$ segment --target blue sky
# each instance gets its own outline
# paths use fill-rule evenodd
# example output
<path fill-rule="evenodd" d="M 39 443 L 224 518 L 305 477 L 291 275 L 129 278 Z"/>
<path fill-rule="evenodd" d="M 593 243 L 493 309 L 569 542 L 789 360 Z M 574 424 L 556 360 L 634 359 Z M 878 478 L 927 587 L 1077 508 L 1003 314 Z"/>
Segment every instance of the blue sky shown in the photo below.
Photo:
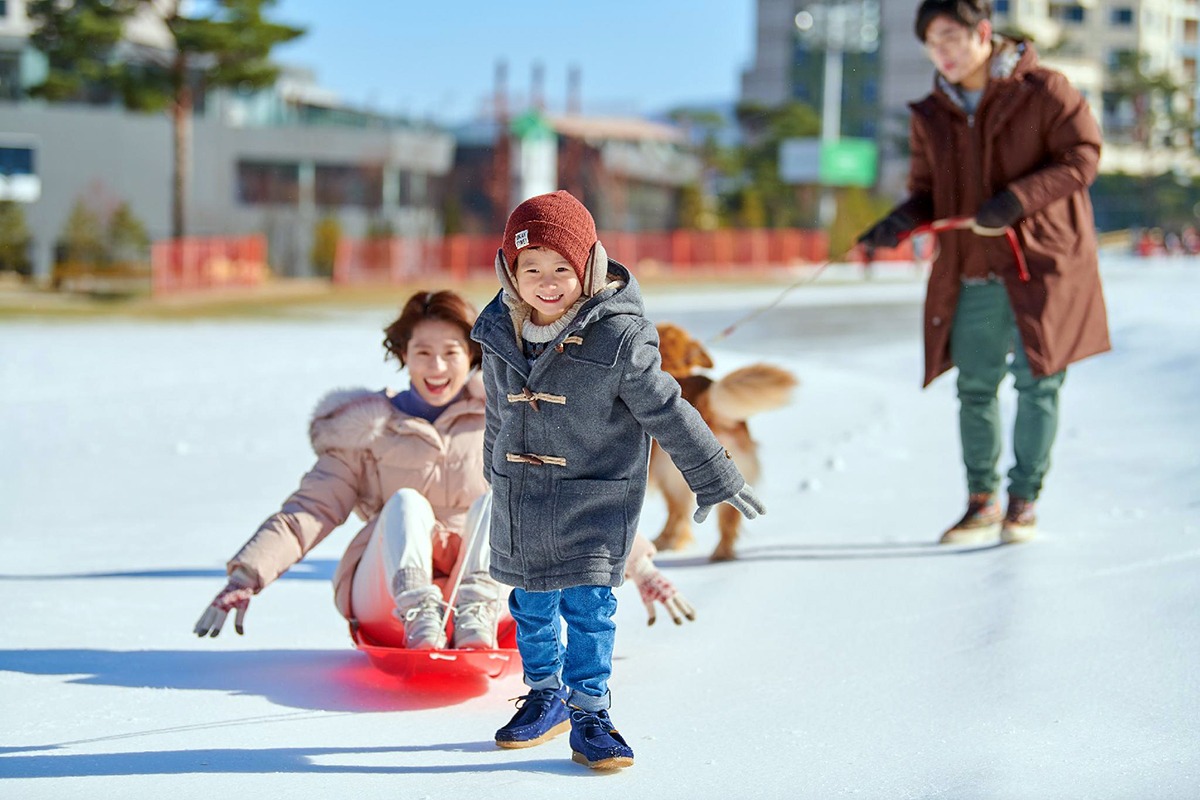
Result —
<path fill-rule="evenodd" d="M 682 104 L 736 100 L 742 70 L 749 64 L 753 48 L 754 0 L 603 0 L 599 2 L 533 0 L 529 2 L 411 2 L 407 0 L 281 0 L 269 14 L 275 19 L 308 28 L 307 35 L 277 50 L 277 60 L 313 69 L 321 86 L 337 91 L 346 103 L 446 122 L 458 122 L 475 116 L 492 90 L 495 65 L 500 58 L 508 61 L 510 98 L 524 98 L 529 94 L 533 64 L 540 61 L 545 70 L 544 91 L 551 112 L 565 106 L 568 69 L 573 63 L 581 68 L 583 109 L 587 113 L 651 113 Z"/>

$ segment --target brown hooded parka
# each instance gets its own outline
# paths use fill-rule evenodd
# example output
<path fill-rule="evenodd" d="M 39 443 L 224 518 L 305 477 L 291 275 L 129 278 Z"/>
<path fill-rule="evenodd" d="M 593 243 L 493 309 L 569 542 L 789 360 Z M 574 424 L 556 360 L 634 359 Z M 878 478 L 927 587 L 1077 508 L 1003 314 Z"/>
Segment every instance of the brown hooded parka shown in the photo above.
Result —
<path fill-rule="evenodd" d="M 924 314 L 926 385 L 951 368 L 950 337 L 962 275 L 993 275 L 1005 282 L 1033 375 L 1040 377 L 1056 373 L 1075 361 L 1111 349 L 1099 275 L 1093 216 L 1088 189 L 1096 174 L 1101 142 L 1099 127 L 1084 97 L 1060 73 L 1039 66 L 1032 44 L 996 37 L 989 80 L 975 113 L 968 115 L 955 87 L 938 75 L 933 93 L 911 105 L 909 199 L 898 207 L 918 223 L 975 214 L 982 203 L 1005 188 L 1015 194 L 1025 213 L 1014 227 L 1028 264 L 1030 281 L 1019 279 L 1015 258 L 1005 237 L 985 237 L 968 230 L 947 231 L 937 237 L 938 250 L 929 279 Z"/>

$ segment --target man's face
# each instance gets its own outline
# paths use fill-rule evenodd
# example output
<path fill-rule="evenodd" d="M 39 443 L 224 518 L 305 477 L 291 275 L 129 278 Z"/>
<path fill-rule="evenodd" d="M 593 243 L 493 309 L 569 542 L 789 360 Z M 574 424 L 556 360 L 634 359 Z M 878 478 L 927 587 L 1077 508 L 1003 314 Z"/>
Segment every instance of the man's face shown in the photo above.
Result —
<path fill-rule="evenodd" d="M 938 71 L 953 84 L 978 84 L 965 86 L 970 89 L 981 88 L 986 82 L 986 66 L 991 53 L 991 43 L 992 27 L 990 21 L 983 21 L 973 28 L 965 26 L 949 17 L 938 16 L 932 21 L 926 31 L 924 45 L 928 55 Z"/>

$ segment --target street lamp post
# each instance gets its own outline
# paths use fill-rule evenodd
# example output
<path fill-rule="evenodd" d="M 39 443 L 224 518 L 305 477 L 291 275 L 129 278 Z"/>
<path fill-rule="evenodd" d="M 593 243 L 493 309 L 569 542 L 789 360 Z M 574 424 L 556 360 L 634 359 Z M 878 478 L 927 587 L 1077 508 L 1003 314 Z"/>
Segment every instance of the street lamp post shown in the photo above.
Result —
<path fill-rule="evenodd" d="M 879 47 L 879 0 L 831 0 L 810 4 L 796 14 L 794 22 L 800 39 L 815 49 L 823 49 L 824 53 L 821 141 L 825 147 L 840 139 L 844 53 L 849 52 L 874 52 Z M 836 218 L 836 197 L 833 187 L 823 186 L 819 210 L 820 224 L 827 229 Z"/>

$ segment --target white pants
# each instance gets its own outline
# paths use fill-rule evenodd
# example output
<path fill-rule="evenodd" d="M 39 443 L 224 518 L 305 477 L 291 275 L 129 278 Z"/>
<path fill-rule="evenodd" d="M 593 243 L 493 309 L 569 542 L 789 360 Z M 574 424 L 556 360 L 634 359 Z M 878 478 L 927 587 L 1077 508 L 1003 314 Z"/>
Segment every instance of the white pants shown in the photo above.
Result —
<path fill-rule="evenodd" d="M 395 605 L 392 589 L 392 578 L 401 568 L 418 569 L 432 578 L 436 521 L 432 507 L 423 495 L 412 489 L 400 489 L 387 501 L 376 520 L 375 526 L 353 578 L 351 589 L 351 606 L 363 632 L 367 638 L 381 645 L 402 647 L 404 642 L 404 625 L 393 613 Z M 477 499 L 470 508 L 462 537 L 466 552 L 461 545 L 452 571 L 444 582 L 443 593 L 458 583 L 458 574 L 466 576 L 481 572 L 486 575 L 490 566 L 490 518 L 491 492 Z"/>

